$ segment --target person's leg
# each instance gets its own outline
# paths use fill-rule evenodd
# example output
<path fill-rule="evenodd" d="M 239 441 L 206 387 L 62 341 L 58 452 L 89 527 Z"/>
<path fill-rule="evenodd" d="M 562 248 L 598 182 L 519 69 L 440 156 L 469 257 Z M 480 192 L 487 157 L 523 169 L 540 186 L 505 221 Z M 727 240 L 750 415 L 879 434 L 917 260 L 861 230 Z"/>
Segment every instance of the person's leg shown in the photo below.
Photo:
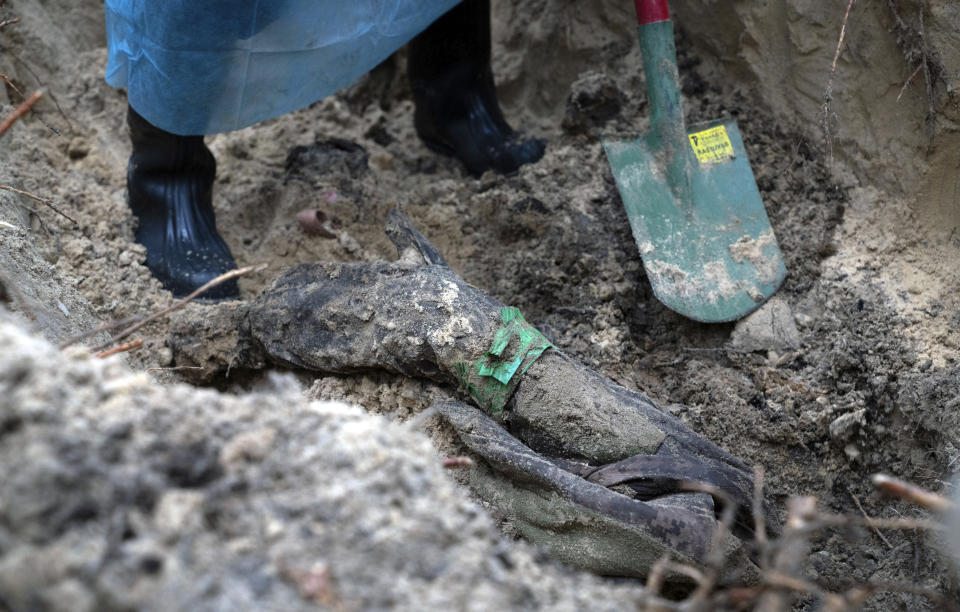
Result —
<path fill-rule="evenodd" d="M 235 261 L 226 244 L 217 232 L 212 204 L 212 190 L 216 167 L 215 159 L 204 143 L 202 136 L 179 136 L 155 127 L 129 107 L 127 119 L 133 150 L 128 165 L 127 181 L 129 206 L 139 221 L 135 239 L 147 249 L 147 265 L 155 277 L 177 297 L 185 296 L 215 277 L 236 267 Z M 208 290 L 203 297 L 210 299 L 236 298 L 240 293 L 235 279 Z"/>
<path fill-rule="evenodd" d="M 515 172 L 521 165 L 539 160 L 545 151 L 542 140 L 521 138 L 505 121 L 498 102 L 491 69 L 490 0 L 464 0 L 413 39 L 409 49 L 408 71 L 416 106 L 415 125 L 420 138 L 432 148 L 459 158 L 474 175 L 489 169 L 506 174 Z"/>

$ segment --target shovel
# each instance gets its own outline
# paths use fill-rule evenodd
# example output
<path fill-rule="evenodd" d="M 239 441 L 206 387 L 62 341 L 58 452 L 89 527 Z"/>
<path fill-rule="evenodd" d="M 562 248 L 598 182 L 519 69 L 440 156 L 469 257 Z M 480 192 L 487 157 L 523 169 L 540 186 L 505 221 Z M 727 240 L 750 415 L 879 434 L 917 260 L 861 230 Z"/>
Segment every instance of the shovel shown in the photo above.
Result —
<path fill-rule="evenodd" d="M 737 124 L 731 119 L 721 119 L 686 127 L 682 108 L 673 29 L 666 0 L 635 0 L 639 24 L 639 34 L 651 113 L 649 132 L 637 140 L 605 138 L 603 144 L 654 294 L 665 305 L 686 317 L 703 322 L 728 322 L 742 317 L 757 309 L 778 289 L 787 272 L 754 178 Z"/>

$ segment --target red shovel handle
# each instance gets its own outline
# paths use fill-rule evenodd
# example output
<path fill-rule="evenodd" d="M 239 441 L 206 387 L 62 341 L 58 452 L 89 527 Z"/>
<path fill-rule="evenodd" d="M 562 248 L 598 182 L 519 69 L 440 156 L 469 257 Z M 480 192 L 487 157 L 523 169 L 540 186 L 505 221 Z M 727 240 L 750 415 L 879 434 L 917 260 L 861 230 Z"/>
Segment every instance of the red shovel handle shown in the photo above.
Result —
<path fill-rule="evenodd" d="M 670 20 L 668 5 L 668 0 L 634 0 L 635 2 L 639 25 L 643 25 Z"/>

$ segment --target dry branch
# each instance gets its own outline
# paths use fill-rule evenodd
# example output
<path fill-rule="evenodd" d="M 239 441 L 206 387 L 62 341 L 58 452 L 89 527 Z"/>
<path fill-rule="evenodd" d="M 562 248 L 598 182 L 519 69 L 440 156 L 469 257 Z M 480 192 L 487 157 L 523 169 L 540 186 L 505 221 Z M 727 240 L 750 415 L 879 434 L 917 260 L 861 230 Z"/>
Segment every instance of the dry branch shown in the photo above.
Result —
<path fill-rule="evenodd" d="M 859 499 L 856 495 L 851 492 L 850 495 L 865 519 L 872 520 L 867 514 L 861 503 Z M 883 534 L 876 526 L 872 526 L 873 530 L 876 534 L 889 548 L 893 548 L 892 544 Z"/>
<path fill-rule="evenodd" d="M 823 116 L 823 122 L 822 126 L 827 147 L 827 162 L 828 168 L 832 167 L 833 155 L 832 137 L 830 123 L 830 102 L 832 102 L 834 81 L 836 73 L 837 64 L 842 50 L 843 44 L 846 34 L 847 26 L 851 10 L 855 0 L 848 0 L 845 14 L 842 23 L 839 38 L 833 59 L 826 89 L 824 93 L 824 101 L 822 110 Z"/>
<path fill-rule="evenodd" d="M 254 272 L 260 271 L 266 268 L 267 264 L 260 264 L 230 271 L 211 280 L 184 298 L 157 312 L 146 317 L 123 330 L 106 342 L 91 350 L 95 351 L 101 351 L 151 322 L 182 308 L 210 289 L 230 280 Z"/>
<path fill-rule="evenodd" d="M 897 97 L 897 102 L 899 102 L 906 91 L 910 83 L 917 74 L 924 68 L 924 64 L 920 64 L 914 71 L 906 80 L 903 85 Z"/>
<path fill-rule="evenodd" d="M 930 64 L 928 60 L 928 53 L 926 47 L 926 41 L 924 21 L 925 6 L 921 0 L 919 14 L 919 32 L 921 49 L 920 49 L 923 60 L 922 63 L 925 79 L 926 92 L 928 105 L 928 121 L 935 121 L 936 113 L 934 105 L 933 82 L 933 77 L 930 68 Z"/>
<path fill-rule="evenodd" d="M 469 467 L 473 466 L 474 464 L 473 460 L 469 457 L 465 456 L 450 456 L 442 458 L 442 466 L 447 469 Z"/>
<path fill-rule="evenodd" d="M 882 491 L 888 494 L 908 501 L 929 510 L 944 514 L 953 510 L 954 506 L 947 498 L 912 484 L 884 474 L 875 474 L 872 478 L 874 485 Z"/>
<path fill-rule="evenodd" d="M 103 323 L 91 330 L 74 336 L 62 342 L 59 346 L 60 349 L 64 349 L 85 339 L 96 335 L 100 333 L 126 326 L 142 319 L 142 316 L 134 316 L 115 321 Z"/>
<path fill-rule="evenodd" d="M 0 47 L 0 52 L 2 52 L 16 61 L 31 75 L 34 80 L 42 85 L 43 81 L 29 63 L 8 48 Z M 51 91 L 48 96 L 55 106 L 59 114 L 63 117 L 67 124 L 69 129 L 72 130 L 72 123 L 69 118 L 65 113 L 59 103 L 56 96 Z M 62 135 L 60 130 L 50 125 L 38 117 L 39 120 L 49 129 L 58 136 Z"/>
<path fill-rule="evenodd" d="M 79 226 L 79 223 L 74 219 L 62 211 L 49 200 L 25 191 L 20 190 L 10 186 L 0 184 L 0 190 L 4 190 L 22 195 L 39 202 L 45 205 L 58 214 L 64 217 L 73 223 L 74 225 Z"/>
<path fill-rule="evenodd" d="M 901 518 L 893 519 L 862 518 L 848 515 L 816 514 L 807 526 L 806 531 L 810 532 L 827 527 L 857 527 L 900 530 L 944 531 L 947 527 L 933 520 Z"/>
<path fill-rule="evenodd" d="M 21 21 L 21 17 L 16 17 L 8 19 L 1 21 L 0 22 L 0 28 L 6 27 L 6 26 L 18 23 Z"/>
<path fill-rule="evenodd" d="M 846 612 L 859 609 L 871 596 L 883 592 L 901 592 L 926 597 L 940 609 L 957 610 L 957 605 L 935 590 L 913 584 L 886 582 L 868 582 L 855 584 L 843 591 L 834 592 L 801 577 L 800 569 L 809 546 L 808 536 L 813 532 L 830 526 L 864 526 L 909 529 L 919 527 L 930 528 L 933 523 L 908 520 L 886 521 L 863 517 L 823 514 L 818 510 L 816 497 L 800 497 L 791 499 L 789 518 L 783 537 L 773 543 L 772 548 L 779 551 L 773 563 L 776 568 L 764 568 L 760 584 L 752 587 L 717 588 L 711 577 L 711 568 L 701 569 L 664 558 L 653 566 L 646 582 L 643 603 L 647 610 L 682 611 L 706 610 L 722 608 L 751 609 L 777 611 L 789 609 L 793 595 L 798 594 L 815 597 L 821 601 L 823 611 Z M 659 595 L 670 573 L 685 576 L 697 585 L 694 591 L 683 601 L 669 601 Z M 755 472 L 758 496 L 762 489 L 763 473 L 759 469 Z M 690 483 L 686 484 L 691 490 L 708 491 L 711 487 Z M 765 521 L 759 521 L 757 531 L 758 536 L 764 532 Z M 758 542 L 761 555 L 760 560 L 763 564 L 763 546 Z M 762 503 L 757 510 L 762 512 Z"/>
<path fill-rule="evenodd" d="M 34 108 L 33 113 L 37 120 L 54 133 L 60 137 L 61 133 L 57 128 L 52 126 L 42 118 L 41 113 Z M 25 99 L 26 97 L 22 90 L 17 87 L 7 76 L 0 72 L 0 80 L 2 80 L 17 93 L 20 97 Z M 54 99 L 51 94 L 51 99 Z"/>
<path fill-rule="evenodd" d="M 4 74 L 0 72 L 0 80 L 2 80 L 9 86 L 17 93 L 21 96 L 25 98 L 25 94 Z"/>
<path fill-rule="evenodd" d="M 788 517 L 779 546 L 779 551 L 772 563 L 772 569 L 767 572 L 767 585 L 779 587 L 766 592 L 760 599 L 756 609 L 762 612 L 774 612 L 787 609 L 791 598 L 790 591 L 794 590 L 792 585 L 781 584 L 775 585 L 769 581 L 770 576 L 782 575 L 787 576 L 799 576 L 803 561 L 806 557 L 810 546 L 806 536 L 811 518 L 816 516 L 817 498 L 809 496 L 791 498 L 788 503 Z"/>
<path fill-rule="evenodd" d="M 130 351 L 142 347 L 143 343 L 143 339 L 139 339 L 123 344 L 96 354 L 95 357 L 102 359 L 118 353 Z"/>
<path fill-rule="evenodd" d="M 202 366 L 175 366 L 171 367 L 155 367 L 147 368 L 144 372 L 161 371 L 173 371 L 196 370 L 201 370 L 206 369 Z"/>
<path fill-rule="evenodd" d="M 713 534 L 710 551 L 706 560 L 706 567 L 698 583 L 697 587 L 691 595 L 689 601 L 693 606 L 706 605 L 708 599 L 718 585 L 724 564 L 724 549 L 723 542 L 731 532 L 737 512 L 738 506 L 725 491 L 715 486 L 697 482 L 685 483 L 684 489 L 708 493 L 723 502 L 723 510 Z"/>
<path fill-rule="evenodd" d="M 769 566 L 769 544 L 766 527 L 766 518 L 764 510 L 764 500 L 763 493 L 765 476 L 765 472 L 763 466 L 757 465 L 754 469 L 754 490 L 753 509 L 755 537 L 758 553 L 760 569 L 767 570 Z"/>
<path fill-rule="evenodd" d="M 887 4 L 894 21 L 894 30 L 897 34 L 898 42 L 909 66 L 917 62 L 917 67 L 903 85 L 898 95 L 897 100 L 901 98 L 912 80 L 921 70 L 924 75 L 925 94 L 927 105 L 927 124 L 930 131 L 929 136 L 931 140 L 936 126 L 936 110 L 933 87 L 935 81 L 937 77 L 936 64 L 932 59 L 927 47 L 924 16 L 926 9 L 926 2 L 920 0 L 918 12 L 918 25 L 915 29 L 909 25 L 901 14 L 894 0 L 887 0 Z"/>
<path fill-rule="evenodd" d="M 0 124 L 0 136 L 3 136 L 13 124 L 31 110 L 33 106 L 37 104 L 44 94 L 44 90 L 37 90 L 30 97 L 8 115 Z"/>

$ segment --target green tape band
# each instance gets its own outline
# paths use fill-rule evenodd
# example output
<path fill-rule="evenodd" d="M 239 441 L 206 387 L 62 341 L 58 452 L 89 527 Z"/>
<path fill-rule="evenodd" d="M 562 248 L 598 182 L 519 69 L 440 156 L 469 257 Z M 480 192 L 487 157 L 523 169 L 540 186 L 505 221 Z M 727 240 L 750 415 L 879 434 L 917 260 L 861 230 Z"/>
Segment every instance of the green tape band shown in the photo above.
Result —
<path fill-rule="evenodd" d="M 503 324 L 495 333 L 490 349 L 472 364 L 460 362 L 455 365 L 461 388 L 475 400 L 479 406 L 493 413 L 501 412 L 518 384 L 522 376 L 543 352 L 553 346 L 536 328 L 526 322 L 519 310 L 512 307 L 501 308 L 501 319 Z"/>

